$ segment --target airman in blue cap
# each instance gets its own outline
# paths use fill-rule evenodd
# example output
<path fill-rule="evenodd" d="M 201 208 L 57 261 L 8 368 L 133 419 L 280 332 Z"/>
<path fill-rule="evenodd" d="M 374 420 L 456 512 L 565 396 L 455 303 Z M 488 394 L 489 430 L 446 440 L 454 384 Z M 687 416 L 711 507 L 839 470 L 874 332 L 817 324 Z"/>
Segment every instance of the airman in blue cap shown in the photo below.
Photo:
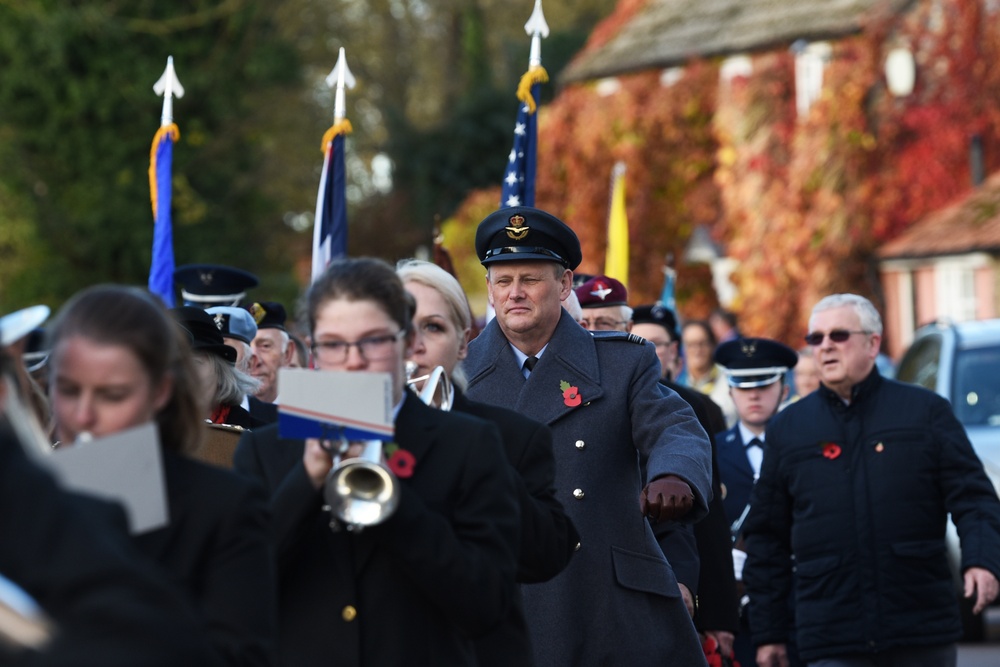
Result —
<path fill-rule="evenodd" d="M 222 305 L 235 306 L 246 296 L 246 291 L 259 285 L 258 278 L 253 274 L 237 268 L 222 265 L 206 264 L 193 264 L 177 267 L 173 274 L 174 282 L 180 285 L 184 305 L 205 308 Z"/>
<path fill-rule="evenodd" d="M 493 212 L 480 223 L 475 239 L 476 254 L 487 270 L 487 288 L 496 316 L 469 345 L 464 367 L 469 378 L 467 396 L 473 400 L 504 406 L 551 426 L 556 460 L 556 488 L 581 538 L 572 559 L 559 577 L 524 588 L 525 612 L 534 640 L 536 665 L 572 665 L 582 654 L 590 664 L 704 664 L 704 654 L 670 566 L 644 517 L 654 521 L 694 521 L 706 514 L 711 491 L 710 443 L 691 409 L 676 393 L 658 387 L 659 368 L 651 345 L 624 331 L 588 332 L 560 306 L 572 291 L 573 271 L 582 259 L 580 242 L 573 230 L 550 213 L 529 207 L 512 207 Z M 617 618 L 614 632 L 603 638 L 579 631 L 597 617 Z M 636 462 L 641 457 L 645 463 L 644 475 Z M 599 601 L 597 608 L 580 600 Z"/>
<path fill-rule="evenodd" d="M 796 365 L 799 356 L 793 349 L 777 341 L 764 338 L 741 337 L 718 345 L 714 361 L 724 368 L 738 417 L 737 424 L 715 436 L 720 476 L 724 488 L 723 503 L 727 520 L 732 527 L 734 536 L 738 535 L 747 511 L 752 489 L 760 473 L 763 458 L 767 424 L 778 411 L 789 390 L 784 378 L 788 370 Z M 736 659 L 742 664 L 755 664 L 755 650 L 750 640 L 747 616 L 745 608 L 741 618 L 741 627 L 734 644 Z M 745 554 L 741 549 L 733 549 L 736 580 L 741 581 Z"/>

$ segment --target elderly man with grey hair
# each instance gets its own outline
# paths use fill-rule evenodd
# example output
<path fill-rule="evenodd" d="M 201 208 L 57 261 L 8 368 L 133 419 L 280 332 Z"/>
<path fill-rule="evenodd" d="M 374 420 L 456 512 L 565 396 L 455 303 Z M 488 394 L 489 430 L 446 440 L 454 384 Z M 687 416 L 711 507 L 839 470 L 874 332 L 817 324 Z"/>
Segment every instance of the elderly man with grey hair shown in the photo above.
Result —
<path fill-rule="evenodd" d="M 621 282 L 608 276 L 600 275 L 591 278 L 578 287 L 574 291 L 582 310 L 582 315 L 577 319 L 583 327 L 592 331 L 620 331 L 627 332 L 631 329 L 633 309 L 627 305 L 627 290 Z"/>
<path fill-rule="evenodd" d="M 813 308 L 805 341 L 814 348 L 821 380 L 820 388 L 782 411 L 769 423 L 761 474 L 752 494 L 744 531 L 748 555 L 743 577 L 750 600 L 750 624 L 759 666 L 774 667 L 788 665 L 786 647 L 793 626 L 800 655 L 812 667 L 955 666 L 957 641 L 962 633 L 959 609 L 946 557 L 945 528 L 950 513 L 961 541 L 964 594 L 973 600 L 976 614 L 997 597 L 1000 568 L 1000 501 L 963 429 L 945 399 L 921 387 L 882 378 L 875 364 L 882 338 L 882 321 L 872 303 L 859 295 L 839 294 L 826 297 Z M 787 602 L 794 595 L 794 618 Z"/>

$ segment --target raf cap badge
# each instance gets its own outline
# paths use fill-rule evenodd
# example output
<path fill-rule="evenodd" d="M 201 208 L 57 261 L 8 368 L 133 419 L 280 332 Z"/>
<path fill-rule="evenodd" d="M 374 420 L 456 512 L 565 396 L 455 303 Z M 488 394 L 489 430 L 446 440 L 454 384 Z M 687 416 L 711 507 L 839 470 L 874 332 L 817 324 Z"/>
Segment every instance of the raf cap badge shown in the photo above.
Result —
<path fill-rule="evenodd" d="M 530 229 L 528 226 L 524 225 L 525 219 L 523 216 L 517 214 L 510 217 L 509 220 L 510 225 L 505 228 L 507 231 L 507 236 L 513 240 L 518 241 L 524 239 Z"/>

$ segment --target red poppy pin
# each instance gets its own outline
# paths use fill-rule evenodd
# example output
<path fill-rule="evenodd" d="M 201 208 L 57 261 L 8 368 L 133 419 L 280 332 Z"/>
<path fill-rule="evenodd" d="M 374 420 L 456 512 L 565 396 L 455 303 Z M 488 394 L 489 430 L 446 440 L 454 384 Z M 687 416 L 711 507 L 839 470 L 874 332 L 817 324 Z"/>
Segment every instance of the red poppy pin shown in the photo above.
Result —
<path fill-rule="evenodd" d="M 833 460 L 839 457 L 842 451 L 840 446 L 834 443 L 830 442 L 824 444 L 822 448 L 822 455 L 828 459 Z"/>
<path fill-rule="evenodd" d="M 567 381 L 560 381 L 560 387 L 564 400 L 564 404 L 569 407 L 576 407 L 581 404 L 582 400 L 578 387 L 572 386 Z"/>
<path fill-rule="evenodd" d="M 403 479 L 409 478 L 413 475 L 416 462 L 414 455 L 408 451 L 401 448 L 395 443 L 387 443 L 384 448 L 384 454 L 386 458 L 386 464 L 389 468 L 398 478 Z"/>

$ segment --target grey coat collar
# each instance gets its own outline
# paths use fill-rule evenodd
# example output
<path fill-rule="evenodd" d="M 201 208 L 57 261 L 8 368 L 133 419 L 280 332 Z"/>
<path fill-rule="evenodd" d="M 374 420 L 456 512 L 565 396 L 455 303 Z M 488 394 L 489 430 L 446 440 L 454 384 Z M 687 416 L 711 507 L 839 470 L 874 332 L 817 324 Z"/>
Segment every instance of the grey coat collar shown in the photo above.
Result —
<path fill-rule="evenodd" d="M 510 345 L 495 319 L 489 323 L 482 333 L 470 344 L 469 383 L 470 396 L 477 400 L 509 407 L 538 421 L 550 424 L 570 412 L 603 396 L 598 358 L 594 337 L 575 322 L 567 313 L 563 312 L 544 354 L 527 380 L 523 378 Z M 583 403 L 576 407 L 567 405 L 561 387 L 563 381 L 577 389 Z"/>

